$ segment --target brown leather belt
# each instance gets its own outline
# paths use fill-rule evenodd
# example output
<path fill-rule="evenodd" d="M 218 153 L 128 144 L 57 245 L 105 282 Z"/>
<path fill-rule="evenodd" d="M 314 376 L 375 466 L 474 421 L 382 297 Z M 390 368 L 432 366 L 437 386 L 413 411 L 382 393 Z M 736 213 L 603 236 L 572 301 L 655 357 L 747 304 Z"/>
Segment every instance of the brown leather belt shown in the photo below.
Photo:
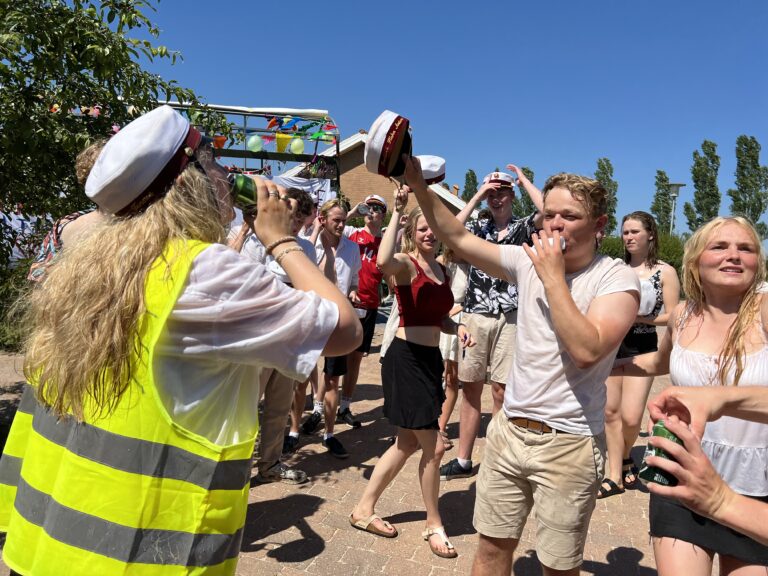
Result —
<path fill-rule="evenodd" d="M 509 418 L 510 422 L 519 427 L 541 434 L 553 432 L 553 429 L 548 425 L 542 422 L 520 417 Z"/>

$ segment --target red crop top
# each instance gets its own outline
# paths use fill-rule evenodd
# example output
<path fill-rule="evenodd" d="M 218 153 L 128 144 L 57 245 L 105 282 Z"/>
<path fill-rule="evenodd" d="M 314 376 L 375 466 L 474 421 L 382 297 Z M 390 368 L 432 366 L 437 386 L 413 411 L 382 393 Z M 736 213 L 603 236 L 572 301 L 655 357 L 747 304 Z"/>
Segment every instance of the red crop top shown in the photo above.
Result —
<path fill-rule="evenodd" d="M 410 285 L 396 285 L 395 289 L 400 317 L 399 327 L 426 326 L 441 327 L 443 320 L 453 306 L 453 296 L 450 288 L 449 277 L 445 267 L 440 265 L 443 272 L 444 280 L 443 284 L 438 284 L 426 275 L 415 259 L 409 256 L 416 267 L 417 275 Z"/>

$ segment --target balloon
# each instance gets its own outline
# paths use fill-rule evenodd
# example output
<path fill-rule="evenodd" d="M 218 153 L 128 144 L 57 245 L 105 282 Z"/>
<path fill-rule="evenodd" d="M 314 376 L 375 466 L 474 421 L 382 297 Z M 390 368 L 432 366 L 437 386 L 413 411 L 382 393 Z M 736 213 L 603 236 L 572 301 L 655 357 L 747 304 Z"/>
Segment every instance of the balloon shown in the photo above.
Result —
<path fill-rule="evenodd" d="M 249 151 L 254 152 L 258 152 L 262 151 L 263 147 L 263 142 L 260 136 L 256 134 L 252 134 L 254 135 L 249 136 L 246 142 L 246 147 Z"/>
<path fill-rule="evenodd" d="M 298 138 L 294 138 L 290 141 L 289 148 L 290 152 L 294 154 L 302 154 L 304 151 L 304 143 L 302 139 Z"/>

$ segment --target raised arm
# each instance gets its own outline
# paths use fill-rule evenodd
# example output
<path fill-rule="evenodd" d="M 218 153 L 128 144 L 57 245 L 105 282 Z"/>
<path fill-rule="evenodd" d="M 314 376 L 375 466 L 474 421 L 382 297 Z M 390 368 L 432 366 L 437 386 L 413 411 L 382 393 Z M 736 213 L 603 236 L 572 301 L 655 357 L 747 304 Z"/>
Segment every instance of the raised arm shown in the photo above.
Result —
<path fill-rule="evenodd" d="M 499 246 L 488 242 L 477 237 L 467 231 L 462 223 L 457 219 L 435 194 L 429 191 L 423 177 L 418 159 L 407 156 L 405 178 L 414 193 L 425 217 L 435 235 L 462 259 L 492 276 L 499 278 L 506 278 L 506 273 L 501 264 Z"/>
<path fill-rule="evenodd" d="M 394 199 L 393 206 L 393 210 L 389 224 L 384 232 L 377 254 L 377 265 L 386 277 L 401 274 L 404 268 L 404 263 L 395 257 L 399 249 L 398 244 L 398 233 L 408 200 L 408 187 L 394 189 L 393 197 Z"/>
<path fill-rule="evenodd" d="M 508 164 L 507 168 L 516 174 L 518 186 L 523 188 L 530 198 L 537 210 L 541 213 L 543 212 L 543 194 L 540 189 L 533 184 L 519 167 L 513 164 Z"/>
<path fill-rule="evenodd" d="M 294 239 L 277 245 L 272 254 L 289 277 L 294 288 L 305 292 L 312 291 L 337 305 L 339 313 L 337 324 L 330 336 L 324 349 L 324 354 L 330 356 L 341 356 L 353 350 L 362 342 L 362 327 L 354 310 L 344 294 L 320 272 L 315 263 L 310 262 Z M 291 222 L 297 201 L 291 199 L 284 200 L 279 197 L 285 190 L 259 177 L 256 181 L 259 208 L 255 228 L 260 241 L 266 246 L 290 235 Z"/>
<path fill-rule="evenodd" d="M 478 191 L 473 196 L 465 205 L 462 209 L 455 217 L 461 224 L 465 224 L 474 210 L 480 205 L 482 201 L 486 199 L 488 192 L 492 189 L 498 189 L 501 185 L 488 183 L 482 185 Z"/>

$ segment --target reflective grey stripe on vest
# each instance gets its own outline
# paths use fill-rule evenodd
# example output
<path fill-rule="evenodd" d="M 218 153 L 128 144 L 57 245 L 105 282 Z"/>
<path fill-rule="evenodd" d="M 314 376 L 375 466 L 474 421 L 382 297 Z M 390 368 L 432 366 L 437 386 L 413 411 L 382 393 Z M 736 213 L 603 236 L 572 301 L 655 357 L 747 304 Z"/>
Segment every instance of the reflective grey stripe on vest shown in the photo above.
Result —
<path fill-rule="evenodd" d="M 23 392 L 17 411 L 28 414 L 32 414 L 34 411 L 38 403 L 35 397 L 35 389 L 28 384 L 25 384 Z"/>
<path fill-rule="evenodd" d="M 50 496 L 31 487 L 22 478 L 19 483 L 15 505 L 16 511 L 29 522 L 42 528 L 52 539 L 126 563 L 137 563 L 190 566 L 210 566 L 218 564 L 238 555 L 242 538 L 242 528 L 233 534 L 199 534 L 169 530 L 134 528 L 110 522 L 59 504 Z"/>
<path fill-rule="evenodd" d="M 0 484 L 16 486 L 19 480 L 21 467 L 23 459 L 4 453 L 0 459 Z"/>
<path fill-rule="evenodd" d="M 219 462 L 205 458 L 183 449 L 159 443 L 132 438 L 106 431 L 86 423 L 79 423 L 70 418 L 57 419 L 53 412 L 37 403 L 33 420 L 33 429 L 43 437 L 77 455 L 121 471 L 149 476 L 180 480 L 196 485 L 207 490 L 241 490 L 249 483 L 251 468 L 251 459 L 234 460 Z"/>

